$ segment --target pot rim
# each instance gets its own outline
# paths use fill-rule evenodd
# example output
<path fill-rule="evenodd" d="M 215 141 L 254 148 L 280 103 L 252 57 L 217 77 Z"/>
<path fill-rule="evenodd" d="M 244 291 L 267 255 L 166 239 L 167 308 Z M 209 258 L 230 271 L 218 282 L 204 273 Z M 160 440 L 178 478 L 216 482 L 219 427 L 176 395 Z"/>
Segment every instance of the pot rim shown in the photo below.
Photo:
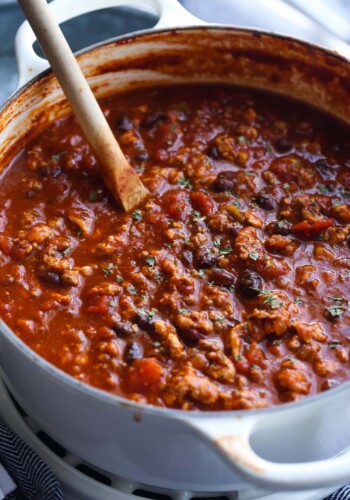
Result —
<path fill-rule="evenodd" d="M 272 31 L 255 28 L 237 26 L 233 25 L 213 24 L 208 24 L 201 25 L 181 26 L 176 26 L 158 29 L 154 27 L 110 38 L 88 46 L 73 53 L 77 58 L 97 49 L 118 42 L 131 42 L 136 38 L 161 33 L 165 33 L 194 30 L 204 30 L 212 31 L 216 30 L 250 34 L 258 37 L 262 35 L 270 36 L 274 38 L 297 43 L 312 49 L 322 52 L 328 56 L 345 63 L 350 64 L 350 59 L 334 50 L 319 44 L 281 33 Z M 18 98 L 20 94 L 42 78 L 53 72 L 50 67 L 36 75 L 14 91 L 0 106 L 0 115 L 14 101 Z"/>
<path fill-rule="evenodd" d="M 111 404 L 116 403 L 137 413 L 147 412 L 149 415 L 166 416 L 184 420 L 198 419 L 227 418 L 248 416 L 257 417 L 261 415 L 275 414 L 279 412 L 301 409 L 306 406 L 336 397 L 350 389 L 350 380 L 344 382 L 338 386 L 325 392 L 307 396 L 302 400 L 274 405 L 264 408 L 248 410 L 206 411 L 195 411 L 160 407 L 136 402 L 121 396 L 103 390 L 78 380 L 46 360 L 29 347 L 8 327 L 0 317 L 0 335 L 4 335 L 14 348 L 18 348 L 27 359 L 59 379 L 59 381 L 75 389 L 104 402 Z M 84 48 L 74 53 L 78 57 L 105 46 L 117 42 L 128 42 L 140 37 L 162 33 L 170 33 L 174 31 L 201 30 L 215 30 L 249 34 L 253 36 L 259 36 L 264 35 L 300 44 L 309 48 L 322 52 L 330 57 L 350 65 L 350 59 L 333 50 L 318 44 L 285 34 L 254 28 L 216 24 L 177 26 L 159 29 L 152 28 L 110 38 Z M 11 104 L 27 89 L 44 77 L 52 73 L 52 69 L 48 68 L 32 78 L 7 98 L 0 107 L 0 118 L 5 109 Z"/>

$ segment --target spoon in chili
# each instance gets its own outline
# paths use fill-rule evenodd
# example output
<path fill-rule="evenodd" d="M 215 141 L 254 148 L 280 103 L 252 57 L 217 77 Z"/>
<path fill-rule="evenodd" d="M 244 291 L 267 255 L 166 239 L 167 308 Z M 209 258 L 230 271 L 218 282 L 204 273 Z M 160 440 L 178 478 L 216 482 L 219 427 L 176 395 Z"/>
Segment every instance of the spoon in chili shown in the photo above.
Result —
<path fill-rule="evenodd" d="M 42 48 L 62 89 L 72 108 L 87 139 L 95 153 L 101 166 L 104 180 L 113 195 L 126 211 L 132 210 L 144 200 L 149 193 L 136 173 L 128 162 L 110 128 L 108 123 L 61 30 L 45 0 L 18 0 L 18 1 Z"/>

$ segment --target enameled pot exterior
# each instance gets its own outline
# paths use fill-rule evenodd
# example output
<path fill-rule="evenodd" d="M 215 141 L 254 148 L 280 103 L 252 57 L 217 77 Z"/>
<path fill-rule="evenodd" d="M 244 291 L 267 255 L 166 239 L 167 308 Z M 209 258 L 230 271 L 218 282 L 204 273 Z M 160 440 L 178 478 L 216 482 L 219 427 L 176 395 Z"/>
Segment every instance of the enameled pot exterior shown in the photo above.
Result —
<path fill-rule="evenodd" d="M 321 460 L 337 454 L 350 445 L 350 412 L 349 383 L 327 393 L 296 403 L 259 411 L 198 414 L 147 407 L 119 398 L 82 384 L 53 367 L 25 346 L 5 325 L 0 323 L 0 362 L 5 379 L 12 392 L 28 413 L 49 434 L 69 450 L 76 453 L 90 463 L 107 471 L 154 486 L 195 491 L 225 491 L 236 490 L 252 483 L 272 488 L 301 489 L 341 484 L 350 479 L 350 456 L 347 452 L 332 460 Z M 96 95 L 102 97 L 130 88 L 184 82 L 220 82 L 264 88 L 302 99 L 330 112 L 350 123 L 350 65 L 348 61 L 328 51 L 297 40 L 261 32 L 224 27 L 200 26 L 146 32 L 113 40 L 84 51 L 79 57 L 79 61 Z M 70 112 L 55 79 L 49 71 L 38 76 L 13 96 L 3 107 L 0 118 L 0 156 L 3 166 L 27 140 L 58 117 Z M 173 0 L 162 0 L 166 9 L 160 23 L 175 21 L 175 13 L 184 15 L 183 9 Z M 67 5 L 76 16 L 78 2 L 56 0 L 50 5 L 59 13 L 61 21 L 68 18 Z M 31 59 L 29 50 L 19 66 L 27 75 L 46 64 L 36 57 Z M 142 4 L 153 6 L 162 13 L 161 0 L 140 0 Z M 106 0 L 98 3 L 98 8 L 124 3 L 120 0 Z M 84 2 L 84 11 L 96 9 L 96 1 Z M 28 32 L 26 27 L 21 34 L 22 42 Z M 187 14 L 187 23 L 194 20 Z"/>

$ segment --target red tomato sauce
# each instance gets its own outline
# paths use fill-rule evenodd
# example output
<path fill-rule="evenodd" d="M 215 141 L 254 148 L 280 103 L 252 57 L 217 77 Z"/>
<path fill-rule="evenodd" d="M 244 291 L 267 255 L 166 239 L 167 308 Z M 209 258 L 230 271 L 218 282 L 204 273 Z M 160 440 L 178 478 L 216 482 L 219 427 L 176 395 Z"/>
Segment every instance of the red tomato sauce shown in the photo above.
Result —
<path fill-rule="evenodd" d="M 106 189 L 101 178 L 99 165 L 73 117 L 58 120 L 27 146 L 1 174 L 0 213 L 0 316 L 15 333 L 41 356 L 80 381 L 139 402 L 188 410 L 225 410 L 258 408 L 299 399 L 331 388 L 349 379 L 350 295 L 350 139 L 349 128 L 307 106 L 275 95 L 235 87 L 202 85 L 137 90 L 102 101 L 101 106 L 125 154 L 151 194 L 144 204 L 130 213 L 123 213 Z"/>

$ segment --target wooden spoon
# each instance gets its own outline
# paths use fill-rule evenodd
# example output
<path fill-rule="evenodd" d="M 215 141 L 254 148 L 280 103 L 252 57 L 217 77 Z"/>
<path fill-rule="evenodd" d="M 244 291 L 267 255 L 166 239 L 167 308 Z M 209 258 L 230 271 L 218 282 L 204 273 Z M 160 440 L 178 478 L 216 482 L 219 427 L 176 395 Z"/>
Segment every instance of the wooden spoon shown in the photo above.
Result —
<path fill-rule="evenodd" d="M 61 30 L 45 0 L 17 0 L 28 20 L 77 118 L 102 167 L 104 180 L 113 195 L 126 211 L 132 210 L 145 199 L 148 193 L 138 176 L 126 159 L 103 114 Z"/>

